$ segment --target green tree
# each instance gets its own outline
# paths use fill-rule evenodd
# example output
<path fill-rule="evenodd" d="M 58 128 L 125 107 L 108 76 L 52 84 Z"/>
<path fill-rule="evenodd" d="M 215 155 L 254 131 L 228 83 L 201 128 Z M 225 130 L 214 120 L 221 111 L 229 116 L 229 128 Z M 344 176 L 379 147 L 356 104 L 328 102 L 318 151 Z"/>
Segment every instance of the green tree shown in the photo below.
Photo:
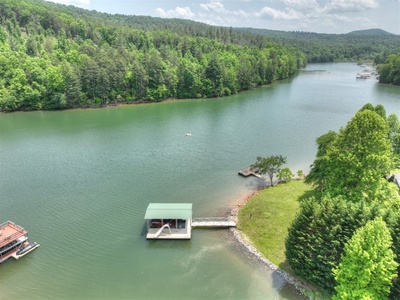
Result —
<path fill-rule="evenodd" d="M 386 111 L 383 105 L 379 104 L 375 106 L 374 111 L 384 119 L 386 119 Z"/>
<path fill-rule="evenodd" d="M 61 71 L 63 75 L 64 81 L 64 88 L 63 92 L 66 97 L 57 98 L 67 101 L 64 103 L 63 101 L 59 102 L 60 104 L 59 108 L 70 107 L 78 107 L 81 96 L 81 84 L 79 76 L 78 71 L 67 62 L 66 62 L 61 66 Z"/>
<path fill-rule="evenodd" d="M 359 112 L 367 110 L 374 111 L 375 111 L 375 107 L 370 103 L 368 103 L 364 105 L 359 111 Z"/>
<path fill-rule="evenodd" d="M 287 158 L 282 156 L 283 155 L 278 155 L 274 156 L 270 156 L 265 158 L 261 157 L 257 157 L 257 162 L 250 166 L 254 169 L 260 174 L 268 174 L 270 181 L 271 186 L 273 186 L 273 181 L 274 175 L 278 173 L 281 169 L 281 166 L 286 163 Z"/>
<path fill-rule="evenodd" d="M 29 37 L 26 42 L 26 53 L 30 56 L 36 56 L 38 51 L 37 43 L 36 42 L 34 38 L 30 37 Z"/>
<path fill-rule="evenodd" d="M 294 175 L 289 168 L 284 168 L 280 170 L 279 169 L 278 175 L 279 176 L 277 176 L 280 181 L 286 182 L 290 182 Z"/>
<path fill-rule="evenodd" d="M 297 174 L 298 179 L 303 179 L 304 175 L 304 174 L 303 170 L 299 170 L 298 169 Z"/>
<path fill-rule="evenodd" d="M 389 127 L 389 138 L 392 145 L 393 156 L 393 160 L 396 166 L 400 164 L 400 122 L 396 114 L 392 114 L 386 117 L 386 111 L 383 106 L 379 104 L 375 107 L 371 104 L 367 103 L 359 110 L 361 111 L 368 110 L 376 112 L 379 115 L 386 120 Z"/>
<path fill-rule="evenodd" d="M 211 89 L 210 89 L 208 94 L 206 95 L 209 97 L 218 97 L 223 95 L 222 91 L 223 89 L 223 79 L 224 81 L 223 72 L 223 65 L 219 58 L 218 54 L 213 53 L 205 69 L 205 79 L 211 82 Z"/>
<path fill-rule="evenodd" d="M 370 201 L 384 201 L 396 198 L 391 187 L 384 177 L 389 174 L 392 167 L 392 149 L 388 135 L 389 129 L 386 120 L 374 112 L 367 110 L 357 113 L 347 125 L 345 128 L 341 129 L 337 137 L 330 147 L 328 147 L 326 156 L 327 158 L 324 170 L 324 176 L 326 191 L 333 196 L 338 195 L 345 195 L 349 200 L 356 201 L 363 199 Z"/>
<path fill-rule="evenodd" d="M 191 56 L 193 55 L 187 53 L 184 57 L 179 60 L 177 74 L 178 72 L 178 86 L 177 93 L 179 98 L 196 98 L 201 90 L 201 82 L 199 74 L 199 65 L 196 59 Z"/>
<path fill-rule="evenodd" d="M 241 90 L 247 90 L 253 87 L 255 84 L 253 81 L 253 68 L 251 60 L 247 54 L 245 52 L 240 58 L 240 62 L 237 71 L 238 83 Z"/>
<path fill-rule="evenodd" d="M 149 77 L 147 73 L 145 68 L 143 66 L 138 60 L 134 60 L 132 64 L 132 69 L 131 76 L 129 76 L 129 80 L 131 83 L 132 87 L 134 91 L 134 97 L 138 100 L 143 100 L 146 94 L 147 87 L 149 82 Z"/>
<path fill-rule="evenodd" d="M 390 55 L 389 56 L 386 61 L 385 64 L 380 65 L 379 64 L 377 69 L 379 73 L 379 82 L 384 83 L 388 83 L 398 85 L 400 85 L 400 51 L 399 53 Z"/>
<path fill-rule="evenodd" d="M 101 69 L 98 64 L 93 58 L 87 57 L 84 62 L 83 67 L 81 71 L 82 75 L 81 78 L 82 88 L 87 97 L 93 100 L 100 96 L 100 91 L 102 88 L 100 85 L 102 76 Z"/>
<path fill-rule="evenodd" d="M 285 242 L 285 255 L 290 265 L 294 272 L 315 285 L 330 293 L 334 292 L 335 283 L 332 270 L 337 264 L 343 251 L 344 244 L 350 239 L 356 229 L 366 224 L 367 221 L 376 216 L 378 210 L 376 206 L 370 207 L 363 202 L 355 203 L 347 201 L 343 196 L 336 197 L 324 196 L 321 200 L 313 197 L 305 200 L 301 203 L 300 211 L 288 230 L 288 235 Z"/>
<path fill-rule="evenodd" d="M 380 218 L 370 221 L 363 227 L 359 228 L 345 246 L 341 262 L 333 271 L 337 285 L 335 288 L 336 294 L 333 298 L 334 300 L 377 299 L 387 299 L 393 279 L 397 276 L 397 271 L 398 264 L 394 261 L 395 256 L 392 250 L 392 239 L 385 222 Z"/>
<path fill-rule="evenodd" d="M 305 183 L 312 184 L 317 191 L 324 191 L 326 188 L 328 165 L 330 158 L 327 154 L 328 149 L 330 148 L 337 137 L 337 133 L 333 131 L 329 131 L 329 132 L 317 138 L 316 142 L 318 146 L 317 151 L 316 158 L 311 166 L 310 172 L 305 179 Z"/>
<path fill-rule="evenodd" d="M 389 127 L 389 135 L 393 150 L 397 165 L 400 166 L 400 121 L 397 115 L 396 114 L 392 114 L 388 116 L 387 120 Z"/>
<path fill-rule="evenodd" d="M 166 67 L 164 62 L 159 52 L 155 49 L 151 49 L 149 52 L 144 55 L 143 64 L 146 70 L 147 70 L 148 80 L 148 88 L 156 90 L 160 85 L 164 84 L 164 75 Z M 161 99 L 157 99 L 155 100 L 159 100 Z"/>

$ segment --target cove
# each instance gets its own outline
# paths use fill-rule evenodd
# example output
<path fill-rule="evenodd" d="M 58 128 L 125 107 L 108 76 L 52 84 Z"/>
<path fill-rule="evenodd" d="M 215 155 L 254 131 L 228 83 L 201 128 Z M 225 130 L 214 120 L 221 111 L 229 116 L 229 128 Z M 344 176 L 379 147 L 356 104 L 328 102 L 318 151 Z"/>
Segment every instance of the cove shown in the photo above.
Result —
<path fill-rule="evenodd" d="M 170 101 L 163 103 L 80 110 L 0 114 L 0 222 L 11 220 L 28 230 L 31 239 L 40 243 L 41 247 L 19 261 L 10 260 L 0 266 L 0 296 L 5 299 L 45 298 L 52 299 L 302 299 L 295 290 L 274 273 L 254 260 L 233 241 L 225 230 L 194 230 L 191 241 L 146 241 L 144 214 L 149 202 L 192 202 L 194 216 L 221 216 L 259 186 L 259 179 L 243 179 L 236 172 L 253 163 L 256 157 L 281 154 L 287 157 L 289 167 L 295 172 L 299 169 L 307 171 L 316 154 L 315 139 L 329 130 L 339 130 L 366 103 L 383 104 L 388 113 L 400 114 L 400 87 L 378 84 L 375 79 L 357 80 L 356 75 L 361 69 L 356 64 L 341 63 L 337 64 L 313 64 L 293 78 L 226 98 Z"/>

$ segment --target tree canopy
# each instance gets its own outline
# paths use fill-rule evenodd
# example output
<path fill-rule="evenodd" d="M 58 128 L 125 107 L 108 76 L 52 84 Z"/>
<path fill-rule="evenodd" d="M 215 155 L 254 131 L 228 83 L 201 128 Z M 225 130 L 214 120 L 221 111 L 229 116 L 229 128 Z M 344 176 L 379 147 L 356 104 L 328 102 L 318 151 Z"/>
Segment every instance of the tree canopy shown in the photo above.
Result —
<path fill-rule="evenodd" d="M 399 265 L 394 261 L 395 256 L 392 250 L 392 238 L 385 222 L 380 218 L 369 222 L 364 226 L 356 230 L 356 231 L 345 247 L 341 262 L 334 270 L 335 279 L 337 283 L 336 289 L 336 294 L 333 298 L 334 300 L 373 299 L 387 299 L 389 295 L 392 281 L 397 275 L 396 269 Z"/>
<path fill-rule="evenodd" d="M 286 257 L 293 271 L 330 294 L 334 294 L 336 283 L 332 270 L 337 268 L 343 255 L 344 247 L 353 236 L 358 229 L 364 226 L 370 221 L 380 217 L 387 225 L 393 244 L 394 259 L 398 265 L 400 261 L 400 199 L 397 186 L 387 181 L 384 176 L 389 175 L 395 159 L 395 147 L 396 143 L 393 137 L 397 135 L 397 116 L 390 115 L 386 118 L 386 111 L 382 105 L 374 106 L 370 104 L 365 104 L 348 123 L 346 127 L 340 129 L 339 133 L 329 132 L 317 139 L 318 148 L 317 155 L 310 172 L 306 178 L 306 182 L 313 184 L 317 192 L 313 198 L 304 200 L 301 204 L 301 209 L 288 231 L 286 242 Z M 391 298 L 398 299 L 400 295 L 400 280 L 394 280 L 389 287 Z M 394 272 L 398 275 L 399 269 L 395 268 Z M 356 297 L 347 299 L 362 299 Z M 383 286 L 382 282 L 377 285 Z M 374 299 L 383 299 L 379 297 Z"/>
<path fill-rule="evenodd" d="M 251 168 L 257 170 L 257 173 L 262 174 L 267 174 L 269 177 L 271 186 L 273 186 L 273 179 L 275 174 L 278 174 L 281 169 L 281 166 L 286 163 L 287 158 L 282 156 L 283 155 L 274 155 L 264 158 L 260 156 L 256 158 L 257 162 L 251 165 Z"/>
<path fill-rule="evenodd" d="M 192 98 L 217 97 L 229 95 L 291 76 L 307 62 L 343 60 L 357 60 L 371 57 L 383 51 L 382 62 L 400 46 L 400 40 L 397 36 L 339 35 L 323 35 L 315 33 L 260 31 L 255 30 L 212 26 L 187 20 L 154 18 L 142 16 L 113 15 L 39 0 L 0 0 L 0 110 L 6 111 L 21 110 L 58 109 L 81 107 L 97 107 L 111 104 L 150 101 L 160 101 L 170 98 Z M 381 78 L 386 78 L 383 71 Z"/>
<path fill-rule="evenodd" d="M 21 110 L 58 109 L 81 107 L 97 107 L 111 104 L 150 101 L 160 101 L 170 98 L 196 98 L 225 96 L 291 76 L 306 63 L 305 55 L 299 50 L 269 42 L 259 36 L 235 32 L 231 30 L 183 20 L 168 20 L 148 17 L 113 15 L 37 0 L 0 0 L 0 110 L 6 111 Z"/>
<path fill-rule="evenodd" d="M 306 54 L 308 63 L 343 61 L 373 61 L 378 64 L 384 63 L 389 55 L 398 53 L 400 48 L 400 36 L 379 31 L 359 32 L 354 32 L 346 34 L 323 34 L 311 32 L 295 31 L 288 32 L 264 29 L 246 28 L 238 28 L 234 30 L 242 32 L 248 32 L 261 35 L 271 41 L 297 48 Z"/>
<path fill-rule="evenodd" d="M 396 53 L 398 54 L 392 54 L 388 56 L 384 63 L 383 63 L 378 66 L 379 78 L 379 82 L 381 83 L 385 83 L 397 85 L 400 85 L 400 52 Z"/>
<path fill-rule="evenodd" d="M 384 179 L 390 172 L 393 166 L 393 149 L 389 135 L 389 127 L 383 110 L 378 107 L 378 111 L 381 111 L 381 116 L 374 110 L 367 109 L 363 108 L 355 115 L 345 128 L 342 128 L 338 134 L 331 132 L 316 139 L 319 145 L 316 159 L 307 178 L 307 182 L 314 184 L 318 190 L 328 193 L 333 196 L 340 195 L 345 195 L 349 200 L 356 201 L 364 200 L 375 201 L 393 198 L 392 186 Z"/>

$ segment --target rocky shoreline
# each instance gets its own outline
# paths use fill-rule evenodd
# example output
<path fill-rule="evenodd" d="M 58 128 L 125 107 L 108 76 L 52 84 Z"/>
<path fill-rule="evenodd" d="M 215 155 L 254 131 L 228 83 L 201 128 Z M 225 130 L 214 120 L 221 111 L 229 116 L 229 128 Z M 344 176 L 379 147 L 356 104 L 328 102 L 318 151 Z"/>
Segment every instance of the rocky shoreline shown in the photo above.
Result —
<path fill-rule="evenodd" d="M 247 237 L 242 234 L 237 228 L 230 228 L 229 230 L 230 234 L 236 243 L 247 252 L 260 263 L 265 266 L 266 266 L 275 272 L 286 282 L 291 285 L 303 296 L 310 300 L 313 299 L 308 291 L 310 290 L 307 286 L 274 264 L 266 258 L 253 246 L 251 244 Z M 230 210 L 228 214 L 237 221 L 237 218 L 240 207 L 244 205 L 249 199 L 258 193 L 257 191 L 249 195 L 245 199 L 245 201 L 236 208 Z"/>

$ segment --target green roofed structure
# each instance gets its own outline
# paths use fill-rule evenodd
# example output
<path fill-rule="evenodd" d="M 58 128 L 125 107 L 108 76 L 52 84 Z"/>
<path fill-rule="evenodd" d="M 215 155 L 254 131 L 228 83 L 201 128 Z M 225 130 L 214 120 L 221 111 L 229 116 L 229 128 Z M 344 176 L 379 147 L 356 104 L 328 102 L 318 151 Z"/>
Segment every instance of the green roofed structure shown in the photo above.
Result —
<path fill-rule="evenodd" d="M 144 218 L 147 222 L 147 226 L 148 230 L 146 238 L 149 239 L 191 239 L 192 219 L 192 203 L 150 203 L 147 208 L 146 213 Z"/>

